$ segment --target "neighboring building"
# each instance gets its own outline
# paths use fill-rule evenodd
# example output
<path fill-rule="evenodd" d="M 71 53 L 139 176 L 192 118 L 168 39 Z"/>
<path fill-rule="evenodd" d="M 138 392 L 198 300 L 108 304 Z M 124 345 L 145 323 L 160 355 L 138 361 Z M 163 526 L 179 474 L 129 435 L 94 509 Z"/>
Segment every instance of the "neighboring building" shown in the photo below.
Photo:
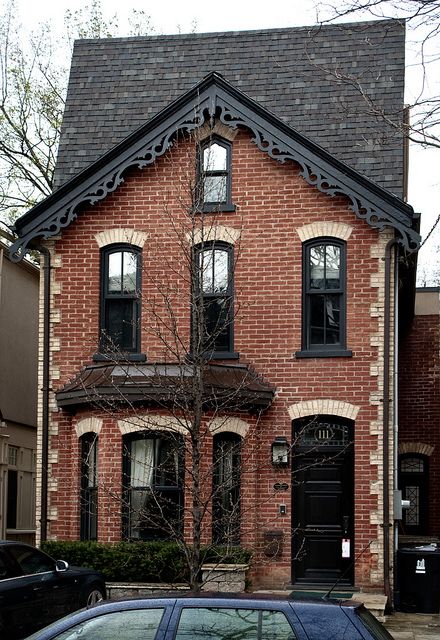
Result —
<path fill-rule="evenodd" d="M 213 497 L 205 509 L 202 541 L 239 543 L 254 550 L 253 585 L 281 588 L 332 585 L 389 592 L 392 579 L 394 364 L 394 296 L 401 282 L 399 318 L 409 316 L 413 273 L 394 258 L 418 247 L 417 219 L 404 200 L 404 141 L 397 135 L 388 139 L 353 87 L 330 79 L 329 65 L 367 79 L 387 113 L 403 115 L 404 31 L 400 22 L 386 21 L 372 24 L 241 33 L 82 41 L 75 45 L 57 172 L 57 191 L 16 222 L 15 253 L 40 243 L 50 252 L 51 284 L 45 309 L 50 311 L 48 412 L 43 413 L 41 428 L 48 438 L 49 449 L 42 448 L 42 536 L 60 539 L 136 540 L 171 536 L 167 523 L 188 537 L 200 507 L 191 501 L 193 467 L 181 447 L 196 403 L 187 401 L 202 378 L 203 413 L 200 418 L 201 493 Z"/>
<path fill-rule="evenodd" d="M 35 480 L 36 474 L 38 333 L 39 267 L 26 260 L 14 265 L 9 258 L 9 248 L 0 242 L 0 539 L 14 539 L 32 543 L 35 541 Z"/>
<path fill-rule="evenodd" d="M 399 457 L 398 461 L 399 487 L 402 491 L 404 499 L 410 500 L 410 508 L 404 511 L 400 529 L 400 543 L 405 544 L 411 542 L 421 544 L 431 541 L 440 542 L 440 336 L 440 287 L 426 287 L 416 289 L 415 308 L 415 315 L 402 340 L 399 365 L 400 392 L 399 411 Z"/>

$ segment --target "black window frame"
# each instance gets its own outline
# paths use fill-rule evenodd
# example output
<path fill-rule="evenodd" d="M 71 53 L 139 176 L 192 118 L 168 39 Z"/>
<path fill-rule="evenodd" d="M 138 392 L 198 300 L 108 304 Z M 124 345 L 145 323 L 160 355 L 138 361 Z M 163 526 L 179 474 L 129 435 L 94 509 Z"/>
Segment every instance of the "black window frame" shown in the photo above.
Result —
<path fill-rule="evenodd" d="M 126 243 L 119 243 L 106 246 L 101 249 L 100 286 L 99 345 L 99 353 L 94 355 L 94 361 L 116 359 L 120 353 L 126 359 L 134 361 L 143 361 L 147 358 L 141 351 L 141 290 L 142 252 L 139 247 Z M 108 289 L 109 275 L 109 261 L 112 254 L 124 252 L 134 254 L 137 262 L 135 288 L 135 293 L 109 293 Z M 109 303 L 116 300 L 132 300 L 132 337 L 131 346 L 122 345 L 109 338 L 109 323 L 107 318 Z"/>
<path fill-rule="evenodd" d="M 199 143 L 197 157 L 197 198 L 199 208 L 204 212 L 234 212 L 236 208 L 232 201 L 232 144 L 228 141 L 218 136 L 212 136 Z M 213 201 L 205 201 L 204 186 L 206 177 L 215 177 L 222 176 L 226 178 L 226 196 L 224 201 L 217 202 Z M 216 144 L 226 149 L 226 170 L 204 170 L 204 151 L 214 144 Z"/>
<path fill-rule="evenodd" d="M 204 319 L 206 319 L 206 308 L 216 300 L 223 299 L 227 308 L 227 314 L 228 318 L 226 326 L 228 334 L 227 339 L 227 349 L 222 349 L 218 348 L 218 342 L 209 343 L 209 337 L 203 342 L 202 347 L 203 357 L 208 360 L 233 359 L 239 359 L 239 354 L 234 349 L 234 246 L 226 242 L 213 240 L 196 245 L 193 250 L 193 260 L 195 277 L 194 282 L 195 290 L 193 294 L 193 301 L 195 305 L 191 319 L 192 323 L 197 316 L 200 305 L 201 296 L 203 300 L 203 309 Z M 217 292 L 209 293 L 202 292 L 202 275 L 199 263 L 200 255 L 206 251 L 214 252 L 216 250 L 227 252 L 228 262 L 227 290 L 222 293 Z M 191 350 L 191 354 L 194 354 L 196 350 L 193 342 L 195 331 L 192 325 L 191 335 L 192 339 Z M 216 273 L 213 270 L 213 279 Z M 217 337 L 220 337 L 220 329 Z"/>
<path fill-rule="evenodd" d="M 123 536 L 125 540 L 130 541 L 171 540 L 177 535 L 183 535 L 184 485 L 184 443 L 183 436 L 179 433 L 163 430 L 146 430 L 124 436 L 123 441 L 122 481 L 123 489 L 123 505 L 122 516 Z M 156 482 L 157 458 L 154 459 L 153 481 L 151 485 L 132 486 L 131 481 L 132 477 L 131 468 L 132 451 L 131 449 L 132 443 L 141 440 L 166 441 L 175 443 L 178 456 L 178 484 L 165 484 Z M 144 533 L 137 536 L 132 535 L 134 529 L 141 529 L 140 523 L 138 527 L 132 526 L 132 491 L 143 491 L 147 493 L 150 489 L 154 494 L 153 499 L 163 496 L 165 500 L 174 495 L 175 499 L 171 498 L 176 518 L 176 525 L 173 533 L 166 531 L 166 526 L 162 529 L 152 526 L 143 526 Z M 160 449 L 155 443 L 153 449 L 154 457 Z"/>
<path fill-rule="evenodd" d="M 236 546 L 240 545 L 241 515 L 241 458 L 243 441 L 240 435 L 230 432 L 223 432 L 213 435 L 213 475 L 212 498 L 212 540 L 214 544 L 224 544 Z M 230 486 L 218 478 L 226 473 L 224 467 L 226 456 L 231 456 L 232 477 Z M 220 464 L 223 468 L 220 471 Z"/>
<path fill-rule="evenodd" d="M 85 541 L 88 540 L 96 541 L 98 538 L 98 462 L 99 450 L 98 446 L 99 438 L 97 434 L 93 432 L 89 432 L 81 436 L 80 440 L 81 452 L 81 475 L 80 498 L 80 539 Z M 90 473 L 91 469 L 93 475 L 91 483 Z M 91 455 L 93 459 L 92 464 L 90 464 L 90 459 Z"/>
<path fill-rule="evenodd" d="M 302 344 L 301 351 L 296 352 L 296 357 L 337 357 L 352 356 L 352 351 L 347 349 L 346 336 L 347 327 L 346 323 L 347 307 L 347 246 L 346 242 L 337 238 L 326 236 L 312 239 L 303 243 L 302 248 Z M 332 342 L 314 343 L 311 339 L 311 302 L 314 296 L 335 296 L 339 296 L 339 342 Z M 321 246 L 326 247 L 331 246 L 338 247 L 340 252 L 339 275 L 340 284 L 338 288 L 311 289 L 310 284 L 310 254 L 312 249 Z M 326 327 L 323 323 L 324 335 Z M 328 266 L 324 263 L 324 269 Z"/>

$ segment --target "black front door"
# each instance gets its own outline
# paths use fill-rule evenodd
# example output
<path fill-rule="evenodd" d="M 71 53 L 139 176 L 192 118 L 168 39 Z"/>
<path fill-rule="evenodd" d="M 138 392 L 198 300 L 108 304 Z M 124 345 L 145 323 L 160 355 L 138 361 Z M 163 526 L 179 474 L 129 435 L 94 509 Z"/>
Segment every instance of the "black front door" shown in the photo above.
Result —
<path fill-rule="evenodd" d="M 351 421 L 331 416 L 319 416 L 314 418 L 298 421 L 294 425 L 294 441 L 295 445 L 292 483 L 293 493 L 292 579 L 296 585 L 331 585 L 340 580 L 339 585 L 353 585 L 354 568 L 353 564 L 354 542 L 353 530 L 354 510 L 354 490 L 353 425 Z"/>

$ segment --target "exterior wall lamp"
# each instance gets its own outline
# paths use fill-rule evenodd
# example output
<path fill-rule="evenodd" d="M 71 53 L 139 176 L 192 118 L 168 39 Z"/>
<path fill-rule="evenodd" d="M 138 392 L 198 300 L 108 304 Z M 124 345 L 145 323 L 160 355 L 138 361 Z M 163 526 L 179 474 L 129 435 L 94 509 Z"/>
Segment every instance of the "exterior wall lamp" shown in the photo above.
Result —
<path fill-rule="evenodd" d="M 289 467 L 289 450 L 290 448 L 286 438 L 283 436 L 277 436 L 273 442 L 271 446 L 272 464 L 277 467 Z"/>

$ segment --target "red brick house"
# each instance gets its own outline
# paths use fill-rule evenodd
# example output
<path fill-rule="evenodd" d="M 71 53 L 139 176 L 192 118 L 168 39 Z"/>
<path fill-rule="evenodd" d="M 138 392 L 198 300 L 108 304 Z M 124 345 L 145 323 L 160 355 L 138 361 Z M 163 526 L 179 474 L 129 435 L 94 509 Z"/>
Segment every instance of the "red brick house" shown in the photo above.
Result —
<path fill-rule="evenodd" d="M 395 309 L 404 317 L 411 299 L 411 264 L 399 273 L 400 260 L 419 244 L 414 211 L 403 199 L 403 140 L 388 140 L 360 110 L 363 104 L 347 88 L 323 80 L 324 69 L 309 60 L 326 52 L 373 75 L 385 106 L 396 114 L 403 101 L 403 30 L 397 22 L 370 24 L 368 50 L 363 26 L 329 27 L 313 37 L 304 29 L 80 42 L 75 50 L 60 152 L 56 192 L 16 222 L 15 258 L 29 246 L 39 245 L 45 257 L 45 341 L 41 348 L 42 368 L 40 495 L 41 536 L 59 539 L 137 540 L 175 537 L 189 541 L 197 528 L 203 543 L 240 544 L 253 550 L 253 586 L 329 587 L 338 580 L 341 587 L 391 592 L 393 557 L 393 420 L 396 390 L 392 383 L 396 350 Z M 302 113 L 303 127 L 293 127 L 293 111 Z M 403 282 L 403 293 L 397 301 L 397 280 Z M 208 60 L 207 53 L 219 50 L 225 54 Z M 198 65 L 189 64 L 196 50 Z M 378 68 L 388 75 L 384 85 Z"/>

